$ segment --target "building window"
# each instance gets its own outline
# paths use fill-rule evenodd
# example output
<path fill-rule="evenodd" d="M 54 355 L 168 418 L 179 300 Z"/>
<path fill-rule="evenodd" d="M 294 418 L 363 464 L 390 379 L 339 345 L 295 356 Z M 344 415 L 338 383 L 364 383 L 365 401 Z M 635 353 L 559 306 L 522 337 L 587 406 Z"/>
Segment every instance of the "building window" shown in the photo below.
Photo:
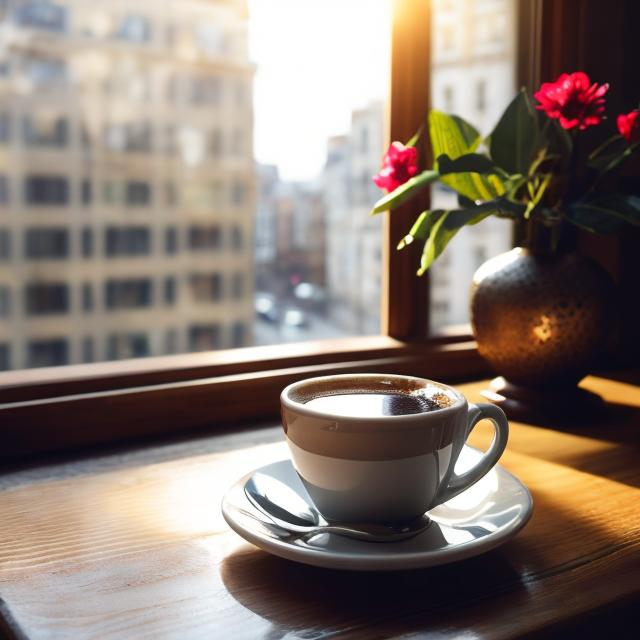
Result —
<path fill-rule="evenodd" d="M 25 202 L 30 205 L 39 206 L 60 206 L 67 205 L 69 201 L 69 184 L 67 178 L 56 176 L 46 176 L 32 175 L 25 178 Z"/>
<path fill-rule="evenodd" d="M 243 346 L 245 342 L 246 336 L 246 328 L 244 322 L 235 322 L 232 326 L 232 345 L 234 348 Z"/>
<path fill-rule="evenodd" d="M 165 229 L 165 250 L 166 254 L 171 255 L 177 253 L 178 249 L 178 231 L 176 227 L 169 227 Z"/>
<path fill-rule="evenodd" d="M 105 253 L 108 257 L 121 256 L 148 255 L 151 253 L 151 236 L 150 229 L 146 227 L 107 227 L 105 237 Z"/>
<path fill-rule="evenodd" d="M 210 133 L 210 137 L 209 146 L 210 156 L 217 159 L 223 156 L 223 135 L 221 130 L 215 129 Z"/>
<path fill-rule="evenodd" d="M 177 331 L 174 329 L 168 329 L 165 335 L 165 354 L 173 354 L 178 352 L 178 340 Z"/>
<path fill-rule="evenodd" d="M 63 33 L 67 30 L 67 8 L 46 0 L 28 0 L 30 1 L 19 3 L 15 10 L 15 17 L 16 21 L 20 26 L 45 30 Z"/>
<path fill-rule="evenodd" d="M 94 340 L 90 337 L 84 337 L 82 344 L 82 361 L 85 363 L 90 363 L 94 361 L 95 357 Z"/>
<path fill-rule="evenodd" d="M 478 112 L 483 113 L 486 109 L 487 104 L 486 87 L 486 80 L 482 79 L 477 82 L 476 87 L 476 108 Z"/>
<path fill-rule="evenodd" d="M 177 192 L 176 185 L 172 182 L 167 182 L 165 185 L 165 199 L 167 207 L 172 207 L 176 206 L 178 198 L 177 197 Z"/>
<path fill-rule="evenodd" d="M 474 255 L 474 264 L 476 269 L 478 268 L 488 260 L 488 251 L 486 246 L 476 246 L 473 251 Z"/>
<path fill-rule="evenodd" d="M 165 278 L 164 283 L 164 300 L 167 305 L 174 305 L 176 298 L 176 280 L 174 276 L 170 276 Z"/>
<path fill-rule="evenodd" d="M 370 146 L 369 137 L 369 130 L 366 126 L 361 129 L 360 134 L 360 150 L 362 154 L 366 154 L 368 151 Z"/>
<path fill-rule="evenodd" d="M 6 175 L 0 175 L 0 204 L 9 204 L 9 184 L 8 179 Z"/>
<path fill-rule="evenodd" d="M 27 352 L 27 367 L 33 367 L 57 366 L 68 364 L 69 360 L 69 350 L 67 341 L 64 339 L 55 339 L 51 340 L 35 340 L 29 342 Z"/>
<path fill-rule="evenodd" d="M 11 255 L 11 234 L 9 230 L 5 229 L 0 229 L 0 260 L 6 260 L 10 259 Z"/>
<path fill-rule="evenodd" d="M 115 34 L 116 39 L 126 41 L 132 43 L 142 44 L 150 41 L 151 37 L 151 29 L 149 21 L 144 16 L 134 15 L 128 15 L 123 17 L 120 21 Z"/>
<path fill-rule="evenodd" d="M 244 295 L 244 288 L 245 274 L 242 272 L 237 272 L 233 274 L 231 282 L 231 294 L 234 299 L 241 299 Z"/>
<path fill-rule="evenodd" d="M 91 180 L 87 179 L 83 179 L 81 185 L 81 200 L 83 205 L 90 205 L 92 201 L 92 184 Z"/>
<path fill-rule="evenodd" d="M 0 318 L 6 318 L 10 316 L 11 312 L 11 290 L 6 286 L 0 286 Z"/>
<path fill-rule="evenodd" d="M 152 147 L 152 132 L 151 123 L 143 122 L 113 124 L 105 126 L 104 135 L 106 148 L 112 151 L 119 152 L 150 152 Z"/>
<path fill-rule="evenodd" d="M 151 355 L 149 340 L 148 336 L 143 333 L 133 333 L 129 334 L 121 333 L 119 334 L 113 334 L 108 337 L 107 344 L 107 359 L 112 360 L 145 357 Z"/>
<path fill-rule="evenodd" d="M 61 259 L 69 257 L 69 233 L 67 229 L 63 228 L 35 228 L 26 230 L 24 241 L 24 253 L 27 258 L 36 260 L 43 259 Z"/>
<path fill-rule="evenodd" d="M 148 279 L 124 279 L 122 280 L 108 280 L 105 284 L 105 307 L 110 310 L 140 308 L 152 306 L 152 282 Z"/>
<path fill-rule="evenodd" d="M 235 250 L 241 250 L 243 247 L 243 231 L 241 227 L 234 225 L 231 230 L 231 247 Z"/>
<path fill-rule="evenodd" d="M 23 117 L 23 139 L 25 146 L 34 147 L 44 146 L 60 148 L 66 146 L 68 142 L 68 126 L 67 119 L 63 117 L 49 117 L 42 115 L 29 114 Z"/>
<path fill-rule="evenodd" d="M 219 226 L 215 225 L 211 226 L 191 226 L 188 233 L 189 243 L 189 248 L 193 251 L 200 251 L 214 249 L 219 249 L 221 246 L 221 231 Z"/>
<path fill-rule="evenodd" d="M 246 187 L 244 182 L 238 181 L 234 181 L 232 189 L 232 201 L 235 206 L 238 207 L 242 206 L 245 202 L 246 192 Z"/>
<path fill-rule="evenodd" d="M 103 201 L 107 204 L 121 204 L 123 201 L 123 191 L 121 183 L 116 183 L 112 181 L 107 181 L 103 183 Z"/>
<path fill-rule="evenodd" d="M 81 236 L 81 250 L 83 258 L 90 258 L 93 254 L 94 241 L 93 230 L 90 228 L 86 227 L 82 229 Z"/>
<path fill-rule="evenodd" d="M 68 312 L 69 308 L 69 288 L 67 284 L 60 283 L 50 284 L 28 284 L 25 291 L 26 295 L 26 314 L 33 315 L 59 314 Z"/>
<path fill-rule="evenodd" d="M 82 305 L 83 311 L 88 312 L 92 311 L 94 308 L 94 301 L 93 288 L 91 283 L 84 283 L 82 286 Z"/>
<path fill-rule="evenodd" d="M 189 284 L 192 296 L 196 302 L 212 302 L 219 301 L 222 297 L 222 277 L 218 272 L 211 274 L 191 274 L 189 277 Z"/>
<path fill-rule="evenodd" d="M 190 102 L 195 105 L 217 105 L 221 102 L 222 92 L 222 82 L 221 78 L 214 76 L 197 76 L 190 79 Z"/>
<path fill-rule="evenodd" d="M 206 351 L 220 348 L 221 344 L 221 332 L 220 327 L 217 323 L 208 325 L 195 325 L 190 327 L 188 332 L 189 350 L 193 352 L 198 351 Z"/>
<path fill-rule="evenodd" d="M 449 113 L 453 112 L 455 110 L 454 97 L 454 90 L 452 86 L 446 85 L 443 89 L 443 96 L 444 110 Z"/>
<path fill-rule="evenodd" d="M 126 204 L 130 206 L 140 206 L 149 205 L 151 200 L 151 188 L 148 182 L 132 181 L 134 182 L 127 182 L 126 185 L 125 195 L 126 199 Z"/>
<path fill-rule="evenodd" d="M 5 144 L 10 141 L 11 133 L 11 115 L 7 112 L 0 112 L 0 144 Z"/>
<path fill-rule="evenodd" d="M 11 366 L 10 357 L 10 346 L 6 343 L 0 343 L 0 371 L 5 371 L 10 370 Z"/>
<path fill-rule="evenodd" d="M 24 75 L 30 81 L 34 88 L 39 90 L 58 89 L 67 85 L 68 77 L 68 69 L 65 61 L 52 58 L 41 57 L 33 56 L 25 59 L 24 68 Z"/>
<path fill-rule="evenodd" d="M 177 133 L 175 125 L 169 124 L 164 127 L 164 134 L 162 144 L 162 148 L 165 154 L 172 155 L 176 153 L 178 148 L 177 141 Z"/>

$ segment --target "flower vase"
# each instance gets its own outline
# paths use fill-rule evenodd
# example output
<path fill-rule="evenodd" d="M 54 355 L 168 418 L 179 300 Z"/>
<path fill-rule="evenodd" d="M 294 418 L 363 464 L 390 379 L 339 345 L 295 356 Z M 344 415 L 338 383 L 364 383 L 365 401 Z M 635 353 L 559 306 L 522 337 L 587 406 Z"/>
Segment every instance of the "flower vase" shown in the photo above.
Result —
<path fill-rule="evenodd" d="M 614 285 L 608 273 L 595 262 L 573 251 L 553 250 L 535 245 L 528 248 L 519 247 L 491 259 L 480 267 L 474 275 L 471 294 L 471 320 L 479 352 L 499 375 L 482 395 L 501 406 L 513 418 L 572 418 L 592 409 L 599 399 L 576 385 L 590 370 L 605 344 L 614 320 Z"/>

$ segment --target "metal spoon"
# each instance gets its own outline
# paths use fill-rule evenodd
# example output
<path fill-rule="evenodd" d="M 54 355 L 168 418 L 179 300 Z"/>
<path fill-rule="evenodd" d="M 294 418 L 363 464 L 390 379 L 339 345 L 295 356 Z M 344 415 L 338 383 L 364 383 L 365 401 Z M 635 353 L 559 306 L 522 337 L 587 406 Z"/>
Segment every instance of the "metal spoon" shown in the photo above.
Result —
<path fill-rule="evenodd" d="M 413 537 L 426 529 L 432 523 L 426 515 L 422 515 L 410 522 L 396 524 L 327 522 L 317 510 L 283 482 L 265 474 L 255 473 L 244 486 L 245 493 L 250 502 L 264 514 L 278 527 L 292 533 L 297 533 L 307 536 L 323 533 L 332 533 L 352 538 L 374 542 L 392 542 Z"/>

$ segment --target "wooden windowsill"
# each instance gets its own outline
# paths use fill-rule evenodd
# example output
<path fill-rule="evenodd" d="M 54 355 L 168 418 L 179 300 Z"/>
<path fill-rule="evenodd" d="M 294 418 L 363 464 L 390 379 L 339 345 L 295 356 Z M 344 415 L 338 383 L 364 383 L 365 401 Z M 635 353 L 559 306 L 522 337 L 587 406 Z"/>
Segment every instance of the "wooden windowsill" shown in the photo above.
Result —
<path fill-rule="evenodd" d="M 0 390 L 0 434 L 4 443 L 0 450 L 0 460 L 23 458 L 46 452 L 61 451 L 163 435 L 187 433 L 199 430 L 215 431 L 220 425 L 276 417 L 279 412 L 279 392 L 288 384 L 299 379 L 339 372 L 391 372 L 452 381 L 484 374 L 488 370 L 473 341 L 457 341 L 445 336 L 426 343 L 405 343 L 382 336 L 363 338 L 180 356 L 166 359 L 168 369 L 162 369 L 157 362 L 149 373 L 144 371 L 144 361 L 90 365 L 97 377 L 92 380 L 84 366 L 64 369 L 64 378 L 55 381 L 55 370 L 6 374 L 14 382 Z"/>
<path fill-rule="evenodd" d="M 363 574 L 316 569 L 274 558 L 240 539 L 222 520 L 218 504 L 227 487 L 248 470 L 288 455 L 278 428 L 237 432 L 17 471 L 0 476 L 0 593 L 2 600 L 0 630 L 16 638 L 38 638 L 207 637 L 255 638 L 272 633 L 295 636 L 327 635 L 354 638 L 433 634 L 444 638 L 474 635 L 491 638 L 587 636 L 596 626 L 594 614 L 610 635 L 618 635 L 626 614 L 640 603 L 640 488 L 640 472 L 636 463 L 637 434 L 640 423 L 640 387 L 602 375 L 586 379 L 583 386 L 607 400 L 606 417 L 560 430 L 513 422 L 508 448 L 500 463 L 527 484 L 534 498 L 534 516 L 524 530 L 503 546 L 477 558 L 427 570 L 380 574 Z M 472 434 L 471 444 L 486 448 L 492 434 L 481 426 Z M 477 400 L 485 382 L 459 385 L 470 400 Z"/>

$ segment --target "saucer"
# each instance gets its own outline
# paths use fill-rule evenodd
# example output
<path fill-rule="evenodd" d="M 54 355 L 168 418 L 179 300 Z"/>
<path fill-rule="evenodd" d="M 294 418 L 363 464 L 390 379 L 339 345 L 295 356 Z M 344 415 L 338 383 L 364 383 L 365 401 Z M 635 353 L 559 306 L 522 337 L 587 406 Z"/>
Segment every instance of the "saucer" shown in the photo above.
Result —
<path fill-rule="evenodd" d="M 424 531 L 411 539 L 393 542 L 372 542 L 357 540 L 334 534 L 320 533 L 308 538 L 282 539 L 273 529 L 259 523 L 266 518 L 246 497 L 244 487 L 253 474 L 260 472 L 284 482 L 310 504 L 313 503 L 289 459 L 264 466 L 238 480 L 227 492 L 222 502 L 222 513 L 229 526 L 244 539 L 270 553 L 293 561 L 327 568 L 353 570 L 399 570 L 430 567 L 465 559 L 488 551 L 507 541 L 523 528 L 531 516 L 533 505 L 529 491 L 517 478 L 498 465 L 474 485 L 454 498 L 427 512 L 433 523 Z M 475 464 L 482 454 L 473 448 L 465 446 L 456 465 L 456 472 L 461 473 Z"/>

